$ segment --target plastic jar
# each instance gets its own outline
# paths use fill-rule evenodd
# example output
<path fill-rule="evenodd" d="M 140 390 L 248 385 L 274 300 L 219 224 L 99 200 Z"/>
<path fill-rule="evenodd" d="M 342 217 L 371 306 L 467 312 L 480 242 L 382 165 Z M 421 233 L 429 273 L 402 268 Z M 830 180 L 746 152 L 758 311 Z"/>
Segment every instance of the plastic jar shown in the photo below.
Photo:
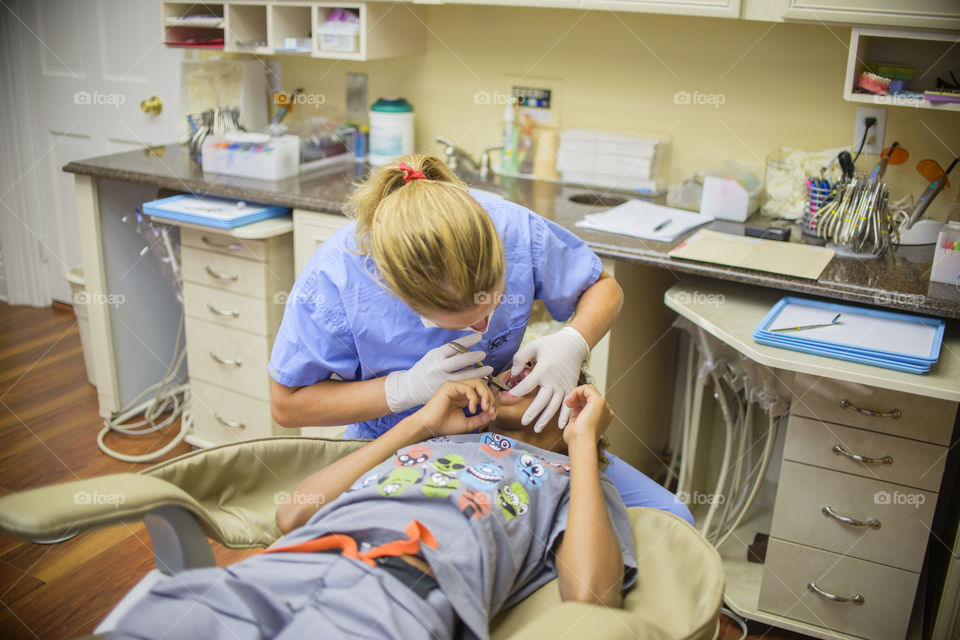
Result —
<path fill-rule="evenodd" d="M 373 104 L 370 111 L 370 127 L 368 160 L 371 165 L 380 166 L 388 163 L 399 156 L 413 152 L 414 129 L 414 115 L 412 105 L 403 98 L 397 97 L 382 97 Z"/>

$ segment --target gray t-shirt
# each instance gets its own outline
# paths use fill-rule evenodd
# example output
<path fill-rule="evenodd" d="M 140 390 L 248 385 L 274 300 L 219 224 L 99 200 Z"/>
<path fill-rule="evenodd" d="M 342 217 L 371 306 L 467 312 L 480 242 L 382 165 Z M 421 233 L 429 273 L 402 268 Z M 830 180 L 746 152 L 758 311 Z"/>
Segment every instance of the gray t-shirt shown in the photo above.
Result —
<path fill-rule="evenodd" d="M 344 533 L 375 546 L 403 536 L 407 523 L 416 518 L 431 531 L 438 543 L 436 550 L 421 543 L 422 553 L 455 610 L 474 637 L 487 639 L 489 620 L 498 612 L 515 604 L 556 576 L 554 553 L 558 536 L 565 530 L 569 505 L 569 458 L 498 434 L 483 433 L 438 437 L 404 448 L 359 479 L 349 490 L 317 512 L 307 524 L 286 536 L 281 544 L 293 544 L 331 533 Z M 630 586 L 636 578 L 634 547 L 626 511 L 611 480 L 601 474 L 602 486 L 625 566 L 624 588 Z"/>

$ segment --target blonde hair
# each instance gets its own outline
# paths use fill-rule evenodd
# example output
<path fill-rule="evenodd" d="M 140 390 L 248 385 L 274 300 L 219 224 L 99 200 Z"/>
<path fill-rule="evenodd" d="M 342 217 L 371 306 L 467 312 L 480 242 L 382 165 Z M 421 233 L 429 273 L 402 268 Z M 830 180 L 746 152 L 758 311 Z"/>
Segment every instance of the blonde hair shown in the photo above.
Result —
<path fill-rule="evenodd" d="M 490 217 L 479 203 L 470 196 L 465 185 L 442 160 L 433 155 L 417 154 L 403 156 L 377 170 L 346 199 L 345 212 L 356 220 L 356 241 L 360 250 L 371 257 L 387 287 L 414 310 L 421 313 L 433 311 L 459 312 L 476 306 L 476 294 L 494 290 L 503 278 L 505 271 L 503 242 Z M 403 181 L 407 172 L 399 168 L 400 162 L 424 174 L 426 178 Z"/>

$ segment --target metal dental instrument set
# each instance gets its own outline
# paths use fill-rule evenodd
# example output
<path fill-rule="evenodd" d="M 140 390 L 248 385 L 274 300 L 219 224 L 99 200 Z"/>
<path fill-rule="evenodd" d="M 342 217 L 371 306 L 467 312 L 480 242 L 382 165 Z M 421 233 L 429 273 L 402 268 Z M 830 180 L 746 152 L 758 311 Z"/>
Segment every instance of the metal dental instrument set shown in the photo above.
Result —
<path fill-rule="evenodd" d="M 888 249 L 899 242 L 899 230 L 889 210 L 889 189 L 882 180 L 888 164 L 899 164 L 907 160 L 908 154 L 897 142 L 881 154 L 880 162 L 868 176 L 854 172 L 852 162 L 848 162 L 849 156 L 839 159 L 843 172 L 843 178 L 835 184 L 825 202 L 811 216 L 810 224 L 819 238 L 862 255 L 882 256 Z"/>
<path fill-rule="evenodd" d="M 492 385 L 503 391 L 508 391 L 511 389 L 495 377 L 490 375 L 487 375 L 482 378 L 488 385 Z M 470 351 L 467 348 L 455 341 L 452 341 L 447 344 L 460 353 L 466 353 Z M 479 368 L 483 366 L 481 363 L 476 363 L 470 366 L 474 368 Z"/>

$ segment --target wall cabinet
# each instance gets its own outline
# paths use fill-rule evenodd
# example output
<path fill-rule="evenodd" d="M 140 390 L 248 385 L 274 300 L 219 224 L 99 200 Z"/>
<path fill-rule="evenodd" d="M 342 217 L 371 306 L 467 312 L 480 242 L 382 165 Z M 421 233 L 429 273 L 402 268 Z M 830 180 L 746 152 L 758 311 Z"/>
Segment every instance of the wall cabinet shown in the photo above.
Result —
<path fill-rule="evenodd" d="M 700 0 L 682 1 L 660 0 L 580 0 L 580 6 L 585 9 L 592 9 L 637 12 L 716 17 L 736 18 L 740 16 L 740 0 Z"/>
<path fill-rule="evenodd" d="M 870 25 L 932 29 L 960 29 L 960 4 L 955 0 L 912 0 L 908 3 L 901 0 L 786 0 L 786 6 L 782 15 L 784 19 L 859 25 Z"/>

